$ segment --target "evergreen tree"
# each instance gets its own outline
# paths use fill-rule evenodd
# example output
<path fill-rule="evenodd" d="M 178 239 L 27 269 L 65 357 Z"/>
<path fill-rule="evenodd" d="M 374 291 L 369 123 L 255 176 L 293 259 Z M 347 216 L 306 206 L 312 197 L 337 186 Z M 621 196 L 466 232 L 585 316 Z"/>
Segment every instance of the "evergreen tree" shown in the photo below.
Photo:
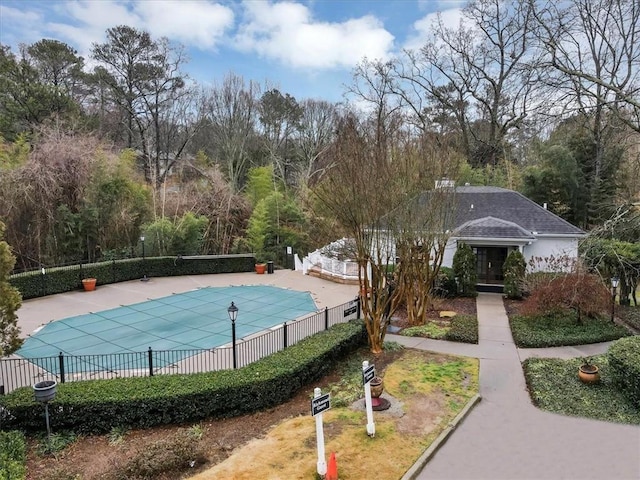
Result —
<path fill-rule="evenodd" d="M 526 269 L 526 263 L 523 255 L 519 250 L 514 250 L 509 253 L 503 266 L 504 276 L 504 292 L 508 298 L 515 299 L 521 299 L 523 295 L 522 287 Z"/>
<path fill-rule="evenodd" d="M 5 356 L 12 353 L 20 347 L 22 341 L 19 337 L 20 329 L 17 324 L 18 317 L 16 313 L 21 305 L 21 296 L 18 290 L 9 284 L 9 276 L 15 264 L 15 258 L 11 252 L 9 245 L 3 240 L 5 225 L 0 221 L 0 356 Z"/>
<path fill-rule="evenodd" d="M 457 277 L 458 291 L 459 295 L 473 297 L 477 295 L 476 286 L 477 281 L 476 258 L 471 247 L 466 244 L 459 244 L 453 258 L 453 268 L 456 279 Z"/>

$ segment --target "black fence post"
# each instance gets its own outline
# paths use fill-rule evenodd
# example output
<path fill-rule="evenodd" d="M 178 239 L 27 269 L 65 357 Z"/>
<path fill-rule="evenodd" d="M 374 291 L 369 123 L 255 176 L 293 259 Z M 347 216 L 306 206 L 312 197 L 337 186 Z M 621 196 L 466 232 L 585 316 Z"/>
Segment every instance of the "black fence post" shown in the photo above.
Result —
<path fill-rule="evenodd" d="M 283 343 L 285 350 L 288 346 L 287 327 L 287 322 L 285 321 L 283 325 Z"/>
<path fill-rule="evenodd" d="M 116 260 L 114 259 L 112 259 L 112 283 L 116 283 Z"/>
<path fill-rule="evenodd" d="M 148 352 L 148 356 L 149 372 L 149 376 L 153 376 L 153 364 L 152 349 L 153 348 L 149 347 Z"/>
<path fill-rule="evenodd" d="M 324 315 L 325 325 L 325 330 L 328 330 L 329 328 L 329 314 L 328 307 L 325 307 Z"/>
<path fill-rule="evenodd" d="M 357 319 L 360 319 L 361 317 L 361 306 L 360 297 L 358 296 L 355 301 L 356 301 L 357 307 Z"/>
<path fill-rule="evenodd" d="M 65 372 L 64 357 L 62 352 L 59 352 L 59 361 L 60 381 L 61 383 L 65 383 Z"/>

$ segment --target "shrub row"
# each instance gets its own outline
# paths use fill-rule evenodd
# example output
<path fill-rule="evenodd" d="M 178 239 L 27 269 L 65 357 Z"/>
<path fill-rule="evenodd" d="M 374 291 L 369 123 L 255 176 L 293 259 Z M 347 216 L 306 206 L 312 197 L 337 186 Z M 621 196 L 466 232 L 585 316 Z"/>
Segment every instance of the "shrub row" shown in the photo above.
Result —
<path fill-rule="evenodd" d="M 97 278 L 97 285 L 114 283 L 138 279 L 146 275 L 150 277 L 160 277 L 186 275 L 246 272 L 252 271 L 256 260 L 252 254 L 237 255 L 204 256 L 184 257 L 160 257 L 123 259 L 61 267 L 56 267 L 38 271 L 17 274 L 10 277 L 10 283 L 20 291 L 23 299 L 38 297 L 82 289 L 82 278 Z"/>
<path fill-rule="evenodd" d="M 334 326 L 329 330 L 310 337 L 286 349 L 241 369 L 188 375 L 164 375 L 149 377 L 86 381 L 60 384 L 55 398 L 49 405 L 52 430 L 72 430 L 78 433 L 103 433 L 116 426 L 143 428 L 166 424 L 179 424 L 211 417 L 230 417 L 248 413 L 278 405 L 289 399 L 299 388 L 320 378 L 332 368 L 336 361 L 366 343 L 366 332 L 360 320 Z M 32 388 L 25 387 L 14 391 L 0 399 L 0 423 L 6 428 L 14 428 L 29 432 L 44 429 L 43 407 L 34 401 Z"/>
<path fill-rule="evenodd" d="M 515 344 L 521 348 L 539 348 L 570 345 L 579 345 L 616 340 L 622 337 L 630 335 L 629 331 L 624 327 L 613 324 L 610 320 L 603 318 L 583 318 L 579 323 L 575 312 L 565 314 L 545 315 L 514 315 L 509 318 L 512 333 Z"/>
<path fill-rule="evenodd" d="M 0 480 L 16 480 L 25 478 L 26 472 L 25 461 L 26 463 L 26 447 L 24 435 L 20 432 L 14 431 L 7 431 L 9 432 L 0 431 Z"/>
<path fill-rule="evenodd" d="M 450 341 L 478 344 L 478 321 L 476 316 L 466 315 L 458 315 L 452 318 L 449 331 L 445 335 L 444 339 Z"/>
<path fill-rule="evenodd" d="M 614 382 L 622 391 L 625 395 L 636 407 L 640 408 L 640 337 L 635 336 L 621 339 L 614 343 L 609 349 L 607 355 L 612 378 Z"/>

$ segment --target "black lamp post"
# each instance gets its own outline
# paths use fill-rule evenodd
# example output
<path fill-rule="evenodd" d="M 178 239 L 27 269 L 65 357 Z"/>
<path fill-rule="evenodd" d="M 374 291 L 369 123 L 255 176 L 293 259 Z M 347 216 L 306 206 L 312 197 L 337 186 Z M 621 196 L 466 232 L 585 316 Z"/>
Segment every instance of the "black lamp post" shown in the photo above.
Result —
<path fill-rule="evenodd" d="M 619 279 L 618 277 L 612 277 L 611 280 L 612 300 L 611 317 L 611 321 L 614 322 L 615 308 L 615 301 Z"/>
<path fill-rule="evenodd" d="M 238 310 L 237 305 L 236 307 L 233 301 L 228 308 L 228 314 L 230 319 L 232 323 L 232 341 L 233 363 L 233 368 L 235 369 L 237 368 L 236 345 L 236 334 L 235 323 L 237 318 Z"/>

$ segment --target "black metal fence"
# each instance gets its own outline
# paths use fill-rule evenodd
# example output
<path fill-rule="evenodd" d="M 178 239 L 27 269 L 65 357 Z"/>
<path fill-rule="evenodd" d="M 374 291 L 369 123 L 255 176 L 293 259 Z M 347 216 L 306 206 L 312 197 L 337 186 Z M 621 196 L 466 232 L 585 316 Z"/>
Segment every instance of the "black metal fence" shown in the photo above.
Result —
<path fill-rule="evenodd" d="M 0 394 L 7 393 L 19 387 L 30 386 L 42 380 L 56 380 L 61 383 L 94 379 L 149 376 L 164 374 L 185 374 L 229 369 L 233 368 L 233 344 L 227 344 L 212 349 L 196 350 L 170 350 L 137 352 L 95 355 L 87 355 L 75 356 L 59 354 L 59 356 L 27 359 L 15 356 L 0 360 Z M 360 317 L 360 309 L 359 298 L 332 308 L 327 308 L 313 314 L 275 326 L 264 332 L 260 332 L 238 340 L 235 345 L 237 368 L 243 367 L 262 358 L 295 344 L 303 339 L 327 329 L 334 325 Z"/>

